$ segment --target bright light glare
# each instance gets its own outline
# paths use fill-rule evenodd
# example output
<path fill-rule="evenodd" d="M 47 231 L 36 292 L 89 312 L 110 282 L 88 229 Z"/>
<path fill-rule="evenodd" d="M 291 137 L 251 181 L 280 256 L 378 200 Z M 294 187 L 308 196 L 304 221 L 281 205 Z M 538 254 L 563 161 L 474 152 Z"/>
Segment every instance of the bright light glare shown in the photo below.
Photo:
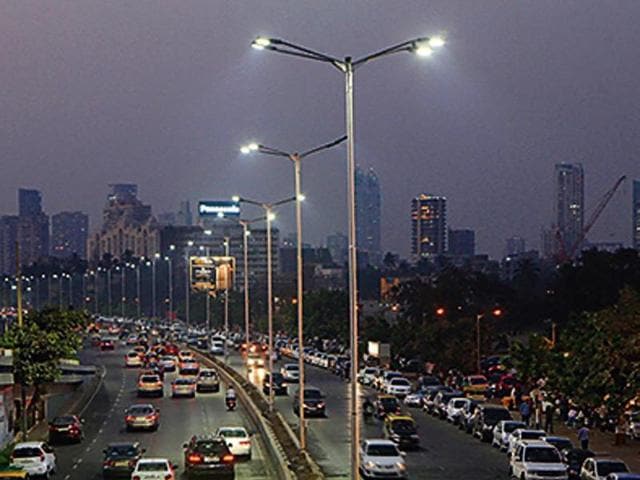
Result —
<path fill-rule="evenodd" d="M 302 200 L 303 202 L 306 198 L 304 194 L 300 194 L 298 197 L 298 200 L 302 202 Z"/>
<path fill-rule="evenodd" d="M 261 47 L 263 50 L 263 48 L 268 46 L 271 44 L 271 40 L 269 38 L 265 37 L 259 37 L 254 40 L 253 45 L 255 45 L 255 48 Z"/>
<path fill-rule="evenodd" d="M 236 196 L 232 196 L 232 201 L 236 203 L 240 202 L 240 196 L 234 195 Z"/>
<path fill-rule="evenodd" d="M 251 45 L 251 47 L 257 50 L 264 50 L 264 46 L 260 45 L 254 41 Z"/>
<path fill-rule="evenodd" d="M 414 52 L 419 56 L 424 57 L 428 57 L 432 55 L 433 51 L 429 44 L 423 43 L 421 43 L 416 45 Z"/>
<path fill-rule="evenodd" d="M 438 36 L 430 38 L 428 42 L 430 47 L 437 48 L 444 46 L 445 42 L 445 41 L 441 36 Z"/>
<path fill-rule="evenodd" d="M 272 221 L 275 220 L 276 216 L 275 213 L 271 212 L 269 212 L 267 216 L 268 220 Z"/>
<path fill-rule="evenodd" d="M 252 151 L 257 151 L 259 149 L 259 145 L 256 143 L 250 143 L 248 146 L 249 150 Z"/>
<path fill-rule="evenodd" d="M 248 146 L 242 146 L 240 150 L 242 154 L 249 154 L 251 151 Z"/>
<path fill-rule="evenodd" d="M 224 213 L 222 212 L 218 212 L 217 215 L 218 218 L 224 218 Z"/>

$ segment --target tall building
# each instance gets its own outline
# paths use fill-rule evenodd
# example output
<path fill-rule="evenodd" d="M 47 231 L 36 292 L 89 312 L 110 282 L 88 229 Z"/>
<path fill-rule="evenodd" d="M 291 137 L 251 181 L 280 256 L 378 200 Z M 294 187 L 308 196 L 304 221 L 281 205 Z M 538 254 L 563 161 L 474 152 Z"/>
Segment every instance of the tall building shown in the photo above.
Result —
<path fill-rule="evenodd" d="M 52 216 L 52 255 L 61 258 L 66 258 L 75 254 L 82 259 L 86 259 L 86 254 L 89 226 L 89 218 L 87 214 L 79 211 L 73 212 L 61 212 Z"/>
<path fill-rule="evenodd" d="M 20 188 L 18 191 L 19 216 L 24 217 L 40 215 L 43 212 L 42 207 L 42 199 L 41 192 L 37 190 Z"/>
<path fill-rule="evenodd" d="M 189 201 L 185 200 L 180 203 L 180 208 L 177 214 L 176 220 L 179 225 L 188 226 L 193 226 L 193 216 L 191 206 Z"/>
<path fill-rule="evenodd" d="M 16 271 L 16 246 L 17 238 L 18 216 L 0 216 L 0 275 L 5 274 L 14 275 Z"/>
<path fill-rule="evenodd" d="M 525 239 L 517 236 L 506 239 L 505 253 L 505 256 L 513 256 L 521 254 L 526 251 L 526 244 Z"/>
<path fill-rule="evenodd" d="M 584 226 L 584 176 L 582 164 L 573 164 L 561 163 L 555 165 L 556 189 L 556 200 L 555 204 L 556 222 L 556 226 L 564 248 L 567 253 L 575 246 L 575 252 L 580 253 L 582 245 L 577 245 L 580 239 Z"/>
<path fill-rule="evenodd" d="M 633 214 L 632 218 L 633 222 L 633 233 L 632 242 L 633 246 L 636 250 L 640 250 L 640 180 L 633 180 Z"/>
<path fill-rule="evenodd" d="M 18 217 L 17 235 L 20 246 L 20 259 L 22 265 L 29 265 L 37 261 L 41 258 L 49 255 L 50 240 L 49 223 L 49 217 L 43 212 L 42 205 L 42 197 L 40 192 L 36 190 L 26 189 L 18 189 L 18 196 L 19 213 Z"/>
<path fill-rule="evenodd" d="M 381 263 L 381 193 L 379 181 L 378 177 L 373 169 L 364 170 L 357 168 L 355 174 L 356 212 L 356 238 L 358 251 L 363 252 L 368 254 L 369 260 L 372 264 L 377 265 Z"/>
<path fill-rule="evenodd" d="M 412 230 L 412 253 L 414 261 L 421 259 L 443 254 L 447 251 L 447 224 L 446 197 L 421 194 L 412 200 L 411 208 Z"/>
<path fill-rule="evenodd" d="M 327 236 L 326 244 L 331 256 L 334 263 L 339 266 L 343 266 L 348 260 L 348 237 L 341 233 L 337 233 Z"/>
<path fill-rule="evenodd" d="M 452 255 L 461 256 L 475 256 L 475 231 L 470 229 L 456 230 L 450 229 L 448 232 L 448 253 Z"/>

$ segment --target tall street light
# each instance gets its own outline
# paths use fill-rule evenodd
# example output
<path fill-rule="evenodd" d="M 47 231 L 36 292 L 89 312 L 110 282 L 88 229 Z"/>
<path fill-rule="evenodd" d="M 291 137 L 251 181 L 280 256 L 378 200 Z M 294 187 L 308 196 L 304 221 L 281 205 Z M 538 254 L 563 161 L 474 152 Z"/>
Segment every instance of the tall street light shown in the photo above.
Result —
<path fill-rule="evenodd" d="M 160 253 L 155 253 L 152 259 L 152 318 L 156 318 L 156 310 L 157 306 L 156 297 L 156 262 L 160 257 Z"/>
<path fill-rule="evenodd" d="M 229 291 L 228 278 L 227 280 L 227 284 L 224 291 L 224 330 L 225 334 L 224 349 L 224 360 L 225 364 L 228 364 L 228 349 L 229 327 Z M 223 244 L 224 246 L 224 253 L 225 257 L 229 257 L 230 243 L 230 237 L 225 235 Z"/>
<path fill-rule="evenodd" d="M 190 300 L 191 291 L 190 282 L 191 282 L 190 275 L 190 250 L 194 245 L 194 241 L 190 239 L 187 243 L 187 248 L 185 248 L 185 319 L 188 330 L 190 323 Z"/>
<path fill-rule="evenodd" d="M 477 373 L 482 374 L 481 367 L 481 321 L 486 315 L 486 313 L 480 313 L 476 315 L 476 363 Z M 495 317 L 500 317 L 503 312 L 500 308 L 495 308 L 489 313 Z"/>
<path fill-rule="evenodd" d="M 293 165 L 294 169 L 294 182 L 296 202 L 296 228 L 297 232 L 296 236 L 297 276 L 297 312 L 298 334 L 298 349 L 302 352 L 304 339 L 303 332 L 304 321 L 303 316 L 303 274 L 302 235 L 302 211 L 301 204 L 304 197 L 301 190 L 301 164 L 303 159 L 318 152 L 329 149 L 345 141 L 348 137 L 344 136 L 331 142 L 306 151 L 302 153 L 294 152 L 288 152 L 275 148 L 266 146 L 261 144 L 251 143 L 241 148 L 242 154 L 249 154 L 253 152 L 257 152 L 268 155 L 283 157 L 289 159 Z M 304 390 L 304 383 L 305 379 L 304 370 L 304 359 L 301 355 L 298 360 L 299 364 L 299 385 L 301 390 Z M 301 448 L 305 448 L 306 440 L 304 428 L 300 435 Z"/>
<path fill-rule="evenodd" d="M 330 64 L 335 67 L 345 76 L 345 103 L 347 146 L 348 213 L 349 221 L 348 235 L 349 241 L 349 307 L 350 329 L 351 371 L 351 472 L 352 478 L 359 478 L 359 423 L 357 389 L 358 356 L 357 261 L 355 195 L 355 150 L 353 88 L 353 77 L 355 69 L 375 59 L 401 52 L 410 52 L 425 57 L 430 56 L 434 50 L 444 45 L 444 40 L 440 37 L 422 37 L 407 41 L 355 60 L 350 56 L 340 59 L 276 38 L 259 37 L 252 43 L 252 47 L 258 50 L 267 50 Z"/>
<path fill-rule="evenodd" d="M 265 213 L 267 229 L 267 289 L 268 321 L 268 350 L 269 394 L 269 411 L 273 410 L 274 397 L 273 380 L 273 292 L 272 269 L 272 246 L 271 223 L 275 219 L 274 208 L 296 201 L 298 197 L 292 197 L 271 203 L 260 202 L 242 197 L 234 197 L 233 201 L 255 205 L 264 209 Z M 302 426 L 304 419 L 303 408 L 300 408 L 300 423 Z M 299 389 L 300 393 L 301 401 L 303 400 L 303 390 L 301 385 Z"/>
<path fill-rule="evenodd" d="M 169 309 L 167 316 L 170 320 L 173 312 L 173 289 L 172 260 L 170 256 L 164 256 L 164 260 L 168 262 L 168 298 L 166 303 Z"/>
<path fill-rule="evenodd" d="M 137 262 L 135 266 L 136 270 L 136 309 L 137 319 L 141 319 L 141 301 L 142 303 L 141 296 L 141 265 L 144 261 L 144 258 L 140 258 Z"/>

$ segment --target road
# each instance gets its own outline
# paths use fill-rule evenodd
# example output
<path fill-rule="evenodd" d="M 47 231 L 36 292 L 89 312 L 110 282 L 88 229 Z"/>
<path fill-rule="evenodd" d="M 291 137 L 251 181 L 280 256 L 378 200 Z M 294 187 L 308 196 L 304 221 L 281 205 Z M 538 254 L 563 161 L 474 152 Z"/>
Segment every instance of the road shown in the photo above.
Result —
<path fill-rule="evenodd" d="M 113 352 L 99 352 L 95 350 L 85 350 L 81 355 L 82 363 L 105 366 L 106 372 L 103 384 L 92 402 L 83 414 L 85 422 L 85 439 L 81 444 L 55 446 L 58 462 L 58 480 L 85 480 L 102 479 L 101 470 L 104 447 L 111 442 L 137 440 L 146 448 L 146 457 L 165 457 L 179 465 L 179 472 L 183 471 L 182 444 L 195 434 L 212 433 L 221 425 L 243 425 L 251 432 L 250 425 L 241 405 L 235 412 L 227 412 L 224 403 L 223 393 L 198 395 L 195 399 L 172 399 L 169 395 L 169 384 L 175 373 L 165 375 L 165 397 L 157 399 L 137 399 L 136 393 L 137 370 L 123 368 L 123 357 L 126 349 L 121 346 Z M 127 433 L 124 428 L 122 411 L 130 405 L 141 401 L 152 403 L 160 409 L 161 421 L 158 432 L 143 432 Z M 240 461 L 236 467 L 236 479 L 271 479 L 276 477 L 268 471 L 268 464 L 264 458 L 261 438 L 256 434 L 253 440 L 253 455 L 251 461 Z"/>
<path fill-rule="evenodd" d="M 417 422 L 422 446 L 419 451 L 407 452 L 407 461 L 410 479 L 449 480 L 508 480 L 508 463 L 505 455 L 445 422 L 434 418 L 418 410 L 411 410 L 411 414 Z M 327 418 L 309 418 L 308 445 L 310 454 L 320 465 L 328 479 L 349 478 L 349 420 L 348 416 L 349 384 L 323 369 L 307 365 L 305 371 L 307 378 L 307 384 L 318 388 L 326 394 Z M 289 395 L 276 397 L 275 405 L 297 432 L 298 418 L 292 411 L 292 395 L 296 387 L 290 389 Z M 372 419 L 362 423 L 362 438 L 382 438 L 382 422 Z M 229 358 L 233 367 L 244 372 L 241 359 L 237 354 Z M 261 371 L 253 371 L 251 377 L 253 383 L 260 384 L 262 376 Z M 275 371 L 285 362 L 297 362 L 297 360 L 286 359 L 276 363 Z"/>

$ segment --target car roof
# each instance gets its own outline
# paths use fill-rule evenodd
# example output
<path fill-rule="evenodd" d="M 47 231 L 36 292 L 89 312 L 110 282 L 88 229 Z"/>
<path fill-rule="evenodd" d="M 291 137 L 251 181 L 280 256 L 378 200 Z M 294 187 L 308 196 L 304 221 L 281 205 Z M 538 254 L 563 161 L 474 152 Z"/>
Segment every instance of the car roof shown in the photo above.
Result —
<path fill-rule="evenodd" d="M 568 437 L 564 436 L 545 435 L 545 436 L 541 438 L 545 441 L 550 441 L 550 440 L 554 441 L 563 440 L 571 441 Z"/>
<path fill-rule="evenodd" d="M 403 420 L 411 421 L 415 423 L 415 421 L 410 415 L 404 414 L 390 414 L 386 416 L 386 421 Z"/>
<path fill-rule="evenodd" d="M 220 426 L 222 427 L 218 427 L 217 431 L 234 430 L 241 430 L 245 432 L 247 432 L 247 430 L 245 427 L 241 426 Z"/>
<path fill-rule="evenodd" d="M 130 447 L 128 446 L 139 447 L 139 442 L 133 442 L 116 442 L 107 444 L 107 448 Z"/>
<path fill-rule="evenodd" d="M 539 433 L 546 434 L 546 432 L 544 430 L 534 429 L 525 428 L 515 429 L 514 433 L 520 432 L 521 433 Z"/>
<path fill-rule="evenodd" d="M 371 444 L 379 445 L 396 446 L 395 443 L 390 440 L 384 439 L 366 439 L 365 438 L 364 443 L 368 445 L 373 445 Z"/>
<path fill-rule="evenodd" d="M 622 463 L 626 465 L 626 464 L 622 459 L 616 458 L 601 457 L 597 457 L 592 459 L 598 463 Z"/>
<path fill-rule="evenodd" d="M 141 463 L 152 463 L 165 462 L 169 463 L 169 460 L 165 458 L 142 458 L 138 461 L 139 465 Z"/>
<path fill-rule="evenodd" d="M 556 448 L 552 445 L 544 441 L 540 440 L 521 440 L 517 443 L 526 447 L 540 447 L 551 448 L 555 449 Z"/>
<path fill-rule="evenodd" d="M 42 447 L 45 443 L 41 441 L 31 441 L 29 442 L 22 442 L 15 445 L 14 449 L 23 448 L 27 448 Z"/>

